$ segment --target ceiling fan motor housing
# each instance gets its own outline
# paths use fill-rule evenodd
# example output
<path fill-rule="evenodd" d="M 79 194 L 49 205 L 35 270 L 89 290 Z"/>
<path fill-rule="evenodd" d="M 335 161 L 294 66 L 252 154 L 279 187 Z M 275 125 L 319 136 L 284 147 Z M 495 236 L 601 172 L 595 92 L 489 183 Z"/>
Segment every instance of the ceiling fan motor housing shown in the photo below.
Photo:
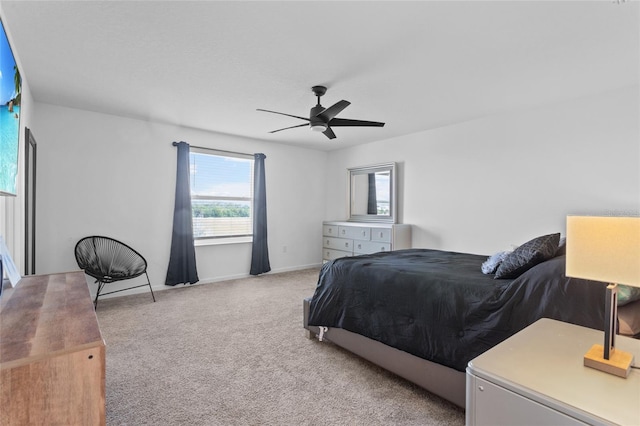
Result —
<path fill-rule="evenodd" d="M 320 117 L 318 117 L 318 113 L 319 114 L 325 110 L 325 108 L 318 104 L 310 109 L 310 127 L 320 126 L 327 127 L 327 122 L 325 121 Z"/>

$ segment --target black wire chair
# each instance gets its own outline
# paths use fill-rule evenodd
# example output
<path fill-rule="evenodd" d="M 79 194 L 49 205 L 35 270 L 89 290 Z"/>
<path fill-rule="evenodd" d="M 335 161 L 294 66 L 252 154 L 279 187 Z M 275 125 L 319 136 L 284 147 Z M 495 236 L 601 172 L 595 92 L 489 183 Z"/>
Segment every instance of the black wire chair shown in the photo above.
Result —
<path fill-rule="evenodd" d="M 74 252 L 78 265 L 88 275 L 96 279 L 98 287 L 94 302 L 94 308 L 97 308 L 98 299 L 99 295 L 105 295 L 140 287 L 148 285 L 155 303 L 155 298 L 147 272 L 147 263 L 143 256 L 135 250 L 124 243 L 108 237 L 100 236 L 90 236 L 82 239 L 76 244 Z M 147 283 L 105 293 L 101 292 L 105 285 L 111 283 L 135 278 L 146 274 Z"/>

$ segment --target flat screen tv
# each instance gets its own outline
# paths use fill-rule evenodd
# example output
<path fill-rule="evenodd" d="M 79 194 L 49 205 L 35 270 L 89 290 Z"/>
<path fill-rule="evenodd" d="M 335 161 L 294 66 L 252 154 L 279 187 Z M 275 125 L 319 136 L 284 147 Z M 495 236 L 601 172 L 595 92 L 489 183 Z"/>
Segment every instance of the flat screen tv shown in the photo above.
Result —
<path fill-rule="evenodd" d="M 1 33 L 0 38 L 0 195 L 10 195 L 15 196 L 17 192 L 18 156 L 20 127 L 21 81 L 20 74 L 4 28 L 4 23 L 0 20 Z"/>

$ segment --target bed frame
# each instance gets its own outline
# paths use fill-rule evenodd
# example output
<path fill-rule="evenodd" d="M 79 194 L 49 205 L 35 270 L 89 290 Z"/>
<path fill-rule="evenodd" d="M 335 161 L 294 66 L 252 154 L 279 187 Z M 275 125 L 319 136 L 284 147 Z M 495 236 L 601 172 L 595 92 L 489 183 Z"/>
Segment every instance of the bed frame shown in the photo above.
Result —
<path fill-rule="evenodd" d="M 418 357 L 355 333 L 339 328 L 330 328 L 323 333 L 323 338 L 413 383 L 451 402 L 460 407 L 465 408 L 465 400 L 466 378 L 465 373 Z M 320 332 L 319 327 L 308 324 L 310 298 L 303 300 L 303 324 L 308 338 L 315 339 Z"/>

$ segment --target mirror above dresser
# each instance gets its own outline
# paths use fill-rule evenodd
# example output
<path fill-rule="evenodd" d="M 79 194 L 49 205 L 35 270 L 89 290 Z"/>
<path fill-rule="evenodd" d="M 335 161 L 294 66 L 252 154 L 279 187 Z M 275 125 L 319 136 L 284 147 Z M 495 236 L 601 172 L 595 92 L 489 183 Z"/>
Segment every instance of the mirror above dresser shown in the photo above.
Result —
<path fill-rule="evenodd" d="M 348 207 L 349 211 L 348 221 L 359 222 L 371 222 L 396 223 L 397 219 L 396 214 L 396 168 L 394 162 L 376 165 L 352 168 L 348 168 Z"/>

